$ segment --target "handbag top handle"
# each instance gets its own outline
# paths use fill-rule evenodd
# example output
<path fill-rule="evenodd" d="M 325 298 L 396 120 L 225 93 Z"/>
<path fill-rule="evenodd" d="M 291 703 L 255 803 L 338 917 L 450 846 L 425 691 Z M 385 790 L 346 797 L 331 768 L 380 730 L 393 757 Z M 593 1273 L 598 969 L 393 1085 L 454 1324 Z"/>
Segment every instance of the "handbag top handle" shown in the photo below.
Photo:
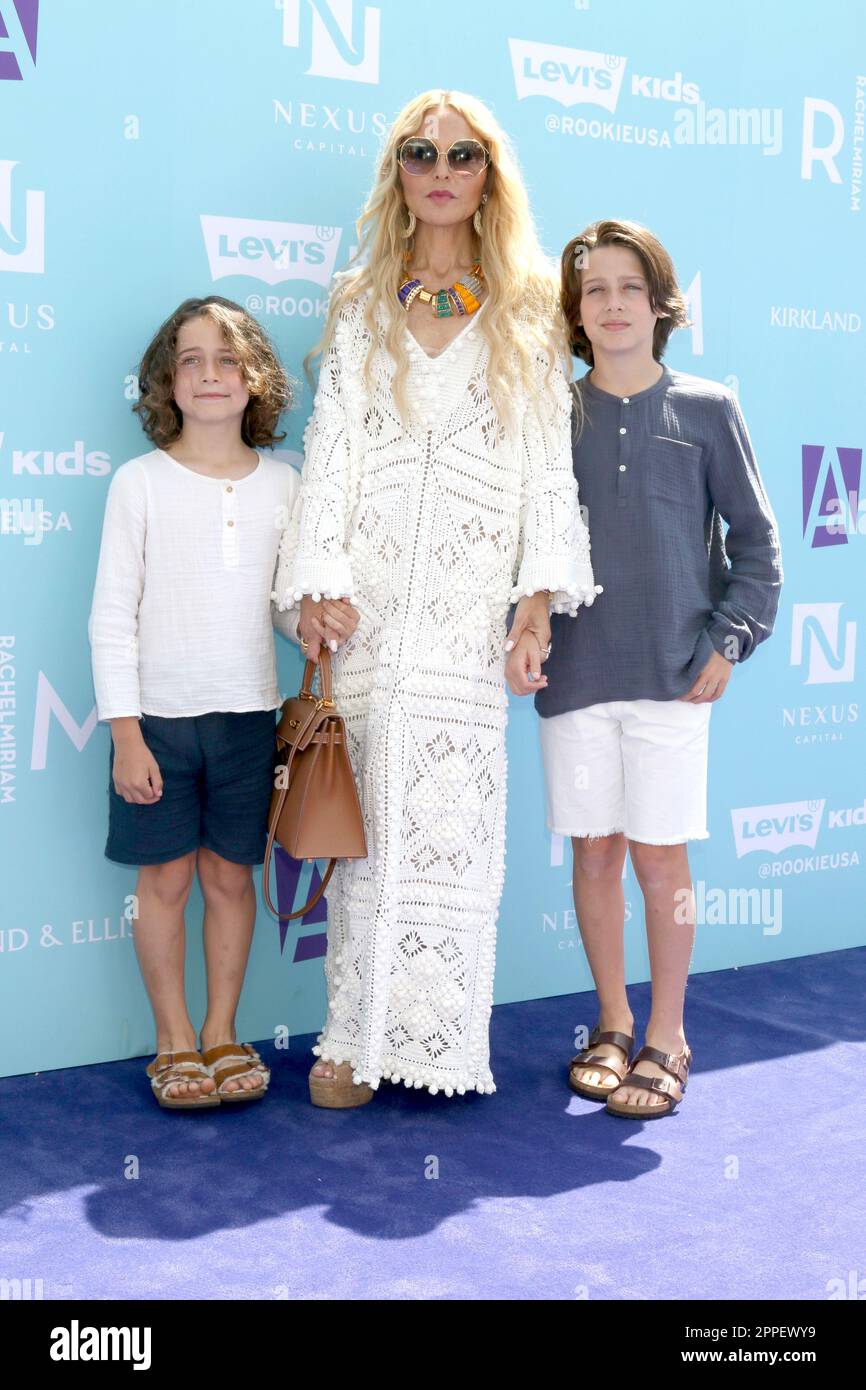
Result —
<path fill-rule="evenodd" d="M 332 672 L 330 653 L 327 647 L 323 643 L 320 648 L 318 663 L 308 659 L 305 664 L 302 683 L 298 698 L 317 699 L 312 690 L 312 683 L 318 665 L 321 675 L 322 700 L 325 706 L 333 705 Z"/>

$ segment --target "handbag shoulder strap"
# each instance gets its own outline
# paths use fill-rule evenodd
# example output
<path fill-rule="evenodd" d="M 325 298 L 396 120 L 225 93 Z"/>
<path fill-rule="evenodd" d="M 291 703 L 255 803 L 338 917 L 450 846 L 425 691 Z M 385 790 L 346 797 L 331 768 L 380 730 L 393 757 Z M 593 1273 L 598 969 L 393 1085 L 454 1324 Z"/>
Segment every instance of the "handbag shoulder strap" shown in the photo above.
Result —
<path fill-rule="evenodd" d="M 317 904 L 325 891 L 337 862 L 336 857 L 330 860 L 319 887 L 315 893 L 302 908 L 289 914 L 283 914 L 273 905 L 270 894 L 269 881 L 269 869 L 272 840 L 272 835 L 269 840 L 265 864 L 263 868 L 263 893 L 267 907 L 273 916 L 281 922 L 287 922 L 303 916 Z"/>

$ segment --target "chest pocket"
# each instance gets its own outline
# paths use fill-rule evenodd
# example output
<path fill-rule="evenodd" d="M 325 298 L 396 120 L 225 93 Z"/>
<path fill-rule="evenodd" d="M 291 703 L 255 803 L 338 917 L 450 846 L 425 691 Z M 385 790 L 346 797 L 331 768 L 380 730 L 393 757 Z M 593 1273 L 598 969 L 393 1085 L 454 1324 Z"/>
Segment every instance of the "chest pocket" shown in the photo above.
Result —
<path fill-rule="evenodd" d="M 641 467 L 646 495 L 693 509 L 704 502 L 706 494 L 702 446 L 658 436 L 650 436 L 644 450 Z"/>

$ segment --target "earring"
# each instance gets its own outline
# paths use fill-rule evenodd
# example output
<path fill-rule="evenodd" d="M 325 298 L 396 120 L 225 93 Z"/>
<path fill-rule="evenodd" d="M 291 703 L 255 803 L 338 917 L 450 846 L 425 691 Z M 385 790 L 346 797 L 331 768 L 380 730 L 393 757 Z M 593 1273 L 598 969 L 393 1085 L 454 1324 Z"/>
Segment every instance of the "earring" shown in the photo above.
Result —
<path fill-rule="evenodd" d="M 404 238 L 408 238 L 412 236 L 415 230 L 416 224 L 416 215 L 410 210 L 408 210 L 408 221 L 401 234 Z"/>
<path fill-rule="evenodd" d="M 481 201 L 481 205 L 477 208 L 473 217 L 473 226 L 479 238 L 482 234 L 482 220 L 481 207 L 488 201 L 488 194 L 485 192 L 482 196 Z"/>

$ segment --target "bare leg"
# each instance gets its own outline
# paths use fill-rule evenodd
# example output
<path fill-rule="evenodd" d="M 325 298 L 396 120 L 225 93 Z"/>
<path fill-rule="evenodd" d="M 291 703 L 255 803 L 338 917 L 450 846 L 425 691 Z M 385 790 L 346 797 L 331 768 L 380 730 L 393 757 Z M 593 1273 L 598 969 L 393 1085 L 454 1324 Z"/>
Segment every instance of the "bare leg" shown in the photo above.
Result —
<path fill-rule="evenodd" d="M 681 1053 L 685 1045 L 683 1018 L 685 993 L 694 940 L 694 904 L 686 843 L 662 846 L 630 841 L 629 847 L 636 874 L 644 896 L 652 988 L 652 1007 L 646 1035 L 647 1044 L 667 1053 Z M 656 1105 L 664 1103 L 664 1098 L 642 1089 L 622 1087 L 617 1098 L 628 1104 Z M 668 1074 L 654 1062 L 640 1062 L 634 1070 L 648 1076 L 664 1077 Z"/>
<path fill-rule="evenodd" d="M 235 1017 L 242 987 L 256 918 L 256 903 L 251 866 L 234 863 L 203 847 L 198 850 L 198 871 L 205 902 L 204 937 L 208 998 L 207 1015 L 201 1030 L 202 1050 L 236 1040 Z M 225 1084 L 225 1091 L 258 1089 L 262 1083 L 261 1076 L 253 1075 L 230 1078 Z"/>
<path fill-rule="evenodd" d="M 601 1031 L 619 1031 L 632 1034 L 633 1018 L 626 993 L 624 973 L 624 895 L 622 885 L 622 872 L 626 851 L 625 835 L 619 833 L 596 838 L 573 837 L 573 883 L 576 914 L 582 940 L 599 997 L 599 1024 Z M 589 1067 L 574 1069 L 575 1078 L 587 1084 L 616 1086 L 616 1077 Z M 602 1043 L 592 1050 L 622 1062 L 622 1051 L 611 1044 Z"/>
<path fill-rule="evenodd" d="M 137 883 L 138 913 L 134 930 L 135 948 L 156 1024 L 158 1054 L 197 1050 L 196 1035 L 187 1010 L 184 985 L 185 961 L 185 935 L 184 912 L 193 880 L 195 857 L 190 854 L 164 864 L 141 866 Z M 199 1081 L 177 1082 L 167 1088 L 166 1095 L 176 1098 L 211 1093 L 214 1089 L 213 1079 Z"/>

